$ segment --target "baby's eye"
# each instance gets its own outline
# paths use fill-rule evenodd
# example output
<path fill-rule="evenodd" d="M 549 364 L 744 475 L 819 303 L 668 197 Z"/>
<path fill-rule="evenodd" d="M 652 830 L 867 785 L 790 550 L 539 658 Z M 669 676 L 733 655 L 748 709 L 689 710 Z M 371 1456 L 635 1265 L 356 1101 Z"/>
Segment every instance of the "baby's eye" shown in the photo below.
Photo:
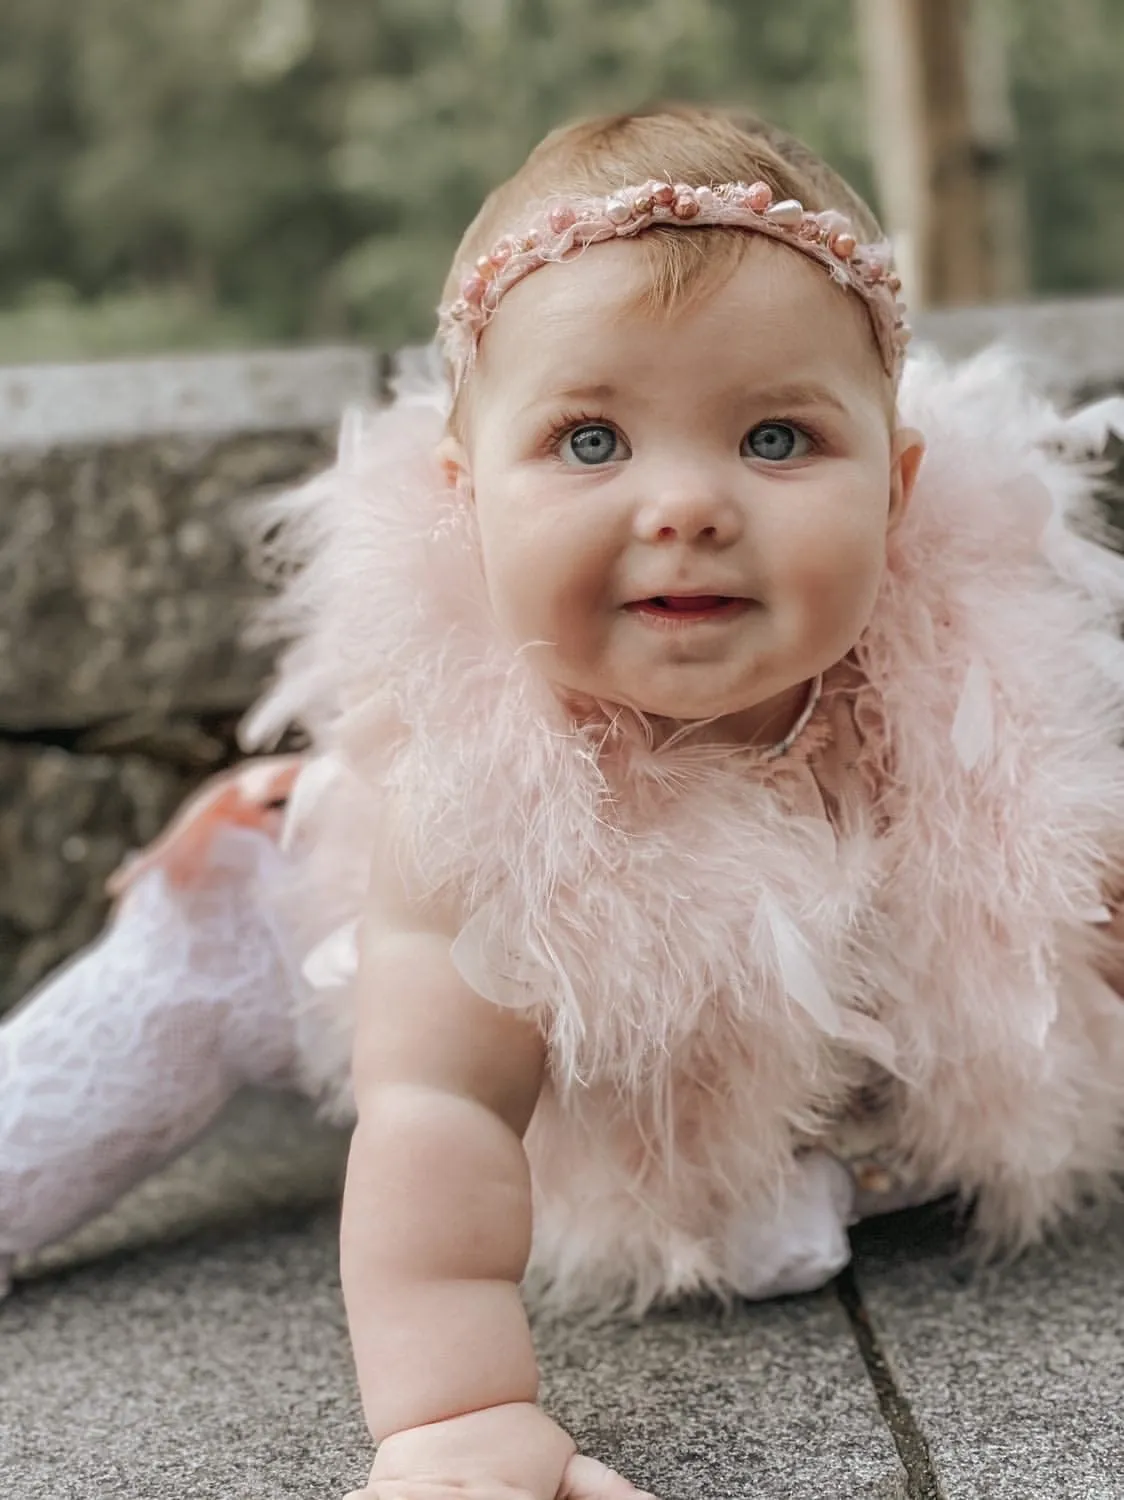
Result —
<path fill-rule="evenodd" d="M 565 462 L 585 466 L 598 466 L 628 456 L 627 447 L 617 433 L 609 426 L 598 423 L 587 423 L 573 429 L 564 435 L 559 446 L 559 454 Z"/>
<path fill-rule="evenodd" d="M 742 455 L 772 461 L 782 461 L 806 456 L 811 450 L 812 443 L 807 433 L 789 423 L 769 421 L 759 424 L 746 435 L 742 445 Z"/>

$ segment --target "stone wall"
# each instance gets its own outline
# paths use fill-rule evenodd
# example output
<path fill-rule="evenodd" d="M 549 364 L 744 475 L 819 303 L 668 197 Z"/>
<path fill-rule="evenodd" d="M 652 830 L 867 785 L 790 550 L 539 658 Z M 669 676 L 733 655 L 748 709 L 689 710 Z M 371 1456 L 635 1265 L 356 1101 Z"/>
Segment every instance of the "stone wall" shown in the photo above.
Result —
<path fill-rule="evenodd" d="M 330 460 L 338 414 L 349 401 L 370 399 L 380 377 L 376 358 L 365 351 L 330 351 L 0 371 L 0 1013 L 18 999 L 40 976 L 95 935 L 105 918 L 104 881 L 128 850 L 152 839 L 190 788 L 235 757 L 234 726 L 267 677 L 269 660 L 238 645 L 248 607 L 259 592 L 246 567 L 234 511 L 241 499 L 292 485 Z"/>
<path fill-rule="evenodd" d="M 348 402 L 376 396 L 389 371 L 370 353 L 357 350 L 318 351 L 0 370 L 0 1013 L 21 997 L 44 973 L 95 935 L 106 916 L 103 881 L 128 850 L 153 838 L 184 795 L 203 778 L 235 757 L 234 728 L 268 674 L 269 661 L 239 646 L 240 631 L 257 588 L 248 572 L 233 517 L 237 501 L 294 483 L 327 462 L 339 413 Z M 918 333 L 956 355 L 1003 336 L 1040 362 L 1044 381 L 1063 395 L 1124 388 L 1124 299 L 948 313 L 923 320 Z"/>

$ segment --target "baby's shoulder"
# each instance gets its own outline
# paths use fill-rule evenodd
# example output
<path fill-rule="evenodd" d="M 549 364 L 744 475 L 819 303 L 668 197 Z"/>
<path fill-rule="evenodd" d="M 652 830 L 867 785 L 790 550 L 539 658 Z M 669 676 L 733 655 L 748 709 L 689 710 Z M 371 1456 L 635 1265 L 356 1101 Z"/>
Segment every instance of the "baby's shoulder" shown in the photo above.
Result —
<path fill-rule="evenodd" d="M 380 799 L 371 830 L 372 855 L 365 914 L 368 931 L 395 932 L 427 932 L 453 940 L 465 922 L 467 914 L 463 895 L 447 886 L 435 889 L 426 877 L 420 839 L 426 836 L 407 795 L 395 788 L 388 788 Z"/>

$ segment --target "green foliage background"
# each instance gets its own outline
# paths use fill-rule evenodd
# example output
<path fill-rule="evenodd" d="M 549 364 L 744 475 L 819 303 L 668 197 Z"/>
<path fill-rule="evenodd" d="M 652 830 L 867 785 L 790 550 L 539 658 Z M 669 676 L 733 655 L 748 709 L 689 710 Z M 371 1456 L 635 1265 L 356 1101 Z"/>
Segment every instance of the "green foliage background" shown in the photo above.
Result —
<path fill-rule="evenodd" d="M 747 103 L 794 130 L 870 194 L 858 41 L 851 0 L 269 0 L 4 0 L 0 13 L 0 361 L 281 342 L 360 339 L 385 347 L 428 336 L 435 299 L 453 246 L 486 189 L 508 173 L 546 129 L 570 116 L 668 97 Z M 993 0 L 1007 15 L 1021 160 L 1030 206 L 1032 278 L 1039 293 L 1083 292 L 1124 285 L 1124 0 Z"/>

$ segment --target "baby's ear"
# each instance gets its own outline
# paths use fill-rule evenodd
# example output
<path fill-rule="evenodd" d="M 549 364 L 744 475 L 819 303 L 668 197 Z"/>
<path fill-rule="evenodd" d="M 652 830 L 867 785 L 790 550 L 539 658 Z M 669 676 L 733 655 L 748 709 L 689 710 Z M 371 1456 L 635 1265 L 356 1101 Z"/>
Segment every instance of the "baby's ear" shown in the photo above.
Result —
<path fill-rule="evenodd" d="M 466 449 L 460 440 L 450 433 L 443 438 L 436 451 L 436 457 L 448 486 L 460 493 L 471 494 L 471 486 Z"/>
<path fill-rule="evenodd" d="M 925 441 L 920 431 L 914 428 L 897 427 L 892 435 L 888 529 L 895 529 L 904 516 L 908 508 L 925 453 Z"/>

